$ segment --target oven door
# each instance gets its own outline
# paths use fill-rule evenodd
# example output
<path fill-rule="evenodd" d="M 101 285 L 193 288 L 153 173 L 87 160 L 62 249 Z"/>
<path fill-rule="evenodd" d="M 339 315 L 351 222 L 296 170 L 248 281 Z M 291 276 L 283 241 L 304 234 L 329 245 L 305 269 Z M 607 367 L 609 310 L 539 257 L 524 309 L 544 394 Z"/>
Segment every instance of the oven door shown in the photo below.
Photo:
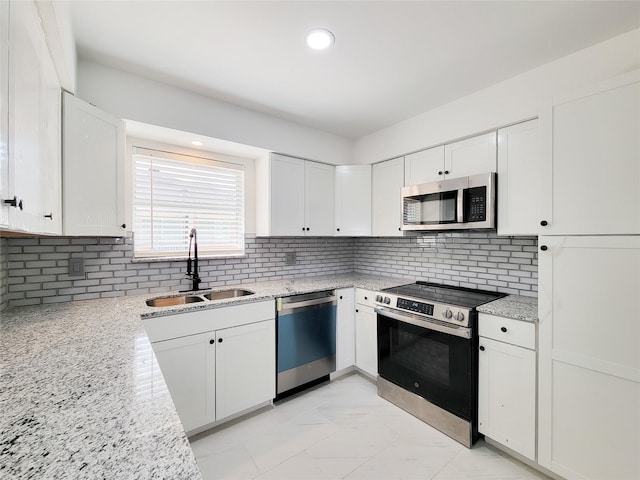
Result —
<path fill-rule="evenodd" d="M 476 414 L 476 377 L 474 356 L 475 352 L 471 330 L 465 328 L 444 326 L 439 322 L 429 322 L 419 317 L 377 308 L 378 370 L 381 377 L 428 400 L 432 403 L 466 420 L 474 421 Z"/>

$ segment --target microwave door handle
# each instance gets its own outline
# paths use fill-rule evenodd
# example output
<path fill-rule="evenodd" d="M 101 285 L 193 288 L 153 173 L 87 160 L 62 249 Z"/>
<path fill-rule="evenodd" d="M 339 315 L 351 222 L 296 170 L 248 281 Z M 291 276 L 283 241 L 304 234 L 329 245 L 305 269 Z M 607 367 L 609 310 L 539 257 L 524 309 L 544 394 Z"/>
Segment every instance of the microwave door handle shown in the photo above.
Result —
<path fill-rule="evenodd" d="M 464 213 L 464 189 L 458 189 L 457 200 L 457 223 L 463 223 L 465 222 Z"/>

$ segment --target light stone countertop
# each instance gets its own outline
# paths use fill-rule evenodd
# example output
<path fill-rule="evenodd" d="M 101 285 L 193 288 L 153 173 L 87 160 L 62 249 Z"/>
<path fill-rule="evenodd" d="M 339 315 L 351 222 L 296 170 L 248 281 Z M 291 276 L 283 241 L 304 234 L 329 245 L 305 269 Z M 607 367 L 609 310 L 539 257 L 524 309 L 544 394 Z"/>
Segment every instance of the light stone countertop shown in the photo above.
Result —
<path fill-rule="evenodd" d="M 127 479 L 202 479 L 194 456 L 155 359 L 140 317 L 227 305 L 314 291 L 355 286 L 375 290 L 408 283 L 412 280 L 356 275 L 340 275 L 239 285 L 256 292 L 251 296 L 179 307 L 149 308 L 144 302 L 154 295 L 134 296 L 36 306 L 11 308 L 1 314 L 0 330 L 0 477 L 4 479 L 31 478 L 82 479 L 110 478 Z"/>
<path fill-rule="evenodd" d="M 537 297 L 530 297 L 515 295 L 510 295 L 477 307 L 478 312 L 535 323 L 538 323 L 538 301 Z"/>

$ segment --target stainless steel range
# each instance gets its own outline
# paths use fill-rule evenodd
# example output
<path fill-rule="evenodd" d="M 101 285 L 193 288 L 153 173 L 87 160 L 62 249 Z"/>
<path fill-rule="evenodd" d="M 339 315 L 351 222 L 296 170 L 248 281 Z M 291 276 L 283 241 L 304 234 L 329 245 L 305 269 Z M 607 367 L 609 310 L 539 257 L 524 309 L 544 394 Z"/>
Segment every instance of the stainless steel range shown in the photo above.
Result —
<path fill-rule="evenodd" d="M 477 317 L 476 307 L 504 296 L 504 294 L 424 282 L 415 283 L 383 290 L 376 294 L 377 331 L 378 339 L 378 394 L 468 447 L 477 440 L 477 354 L 478 342 L 476 329 Z"/>

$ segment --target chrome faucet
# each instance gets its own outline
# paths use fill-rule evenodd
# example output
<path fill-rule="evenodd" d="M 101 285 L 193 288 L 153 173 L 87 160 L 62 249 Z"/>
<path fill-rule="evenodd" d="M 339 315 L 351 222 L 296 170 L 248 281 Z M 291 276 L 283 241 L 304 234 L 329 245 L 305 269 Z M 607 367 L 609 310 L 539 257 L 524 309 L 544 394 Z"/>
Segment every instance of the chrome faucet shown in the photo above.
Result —
<path fill-rule="evenodd" d="M 197 232 L 195 228 L 192 228 L 189 235 L 189 246 L 187 264 L 187 269 L 186 276 L 191 277 L 192 281 L 192 286 L 191 291 L 199 290 L 199 286 L 201 282 L 198 272 L 198 255 L 197 236 Z M 192 243 L 193 241 L 194 253 L 194 258 L 192 262 L 191 251 Z"/>

